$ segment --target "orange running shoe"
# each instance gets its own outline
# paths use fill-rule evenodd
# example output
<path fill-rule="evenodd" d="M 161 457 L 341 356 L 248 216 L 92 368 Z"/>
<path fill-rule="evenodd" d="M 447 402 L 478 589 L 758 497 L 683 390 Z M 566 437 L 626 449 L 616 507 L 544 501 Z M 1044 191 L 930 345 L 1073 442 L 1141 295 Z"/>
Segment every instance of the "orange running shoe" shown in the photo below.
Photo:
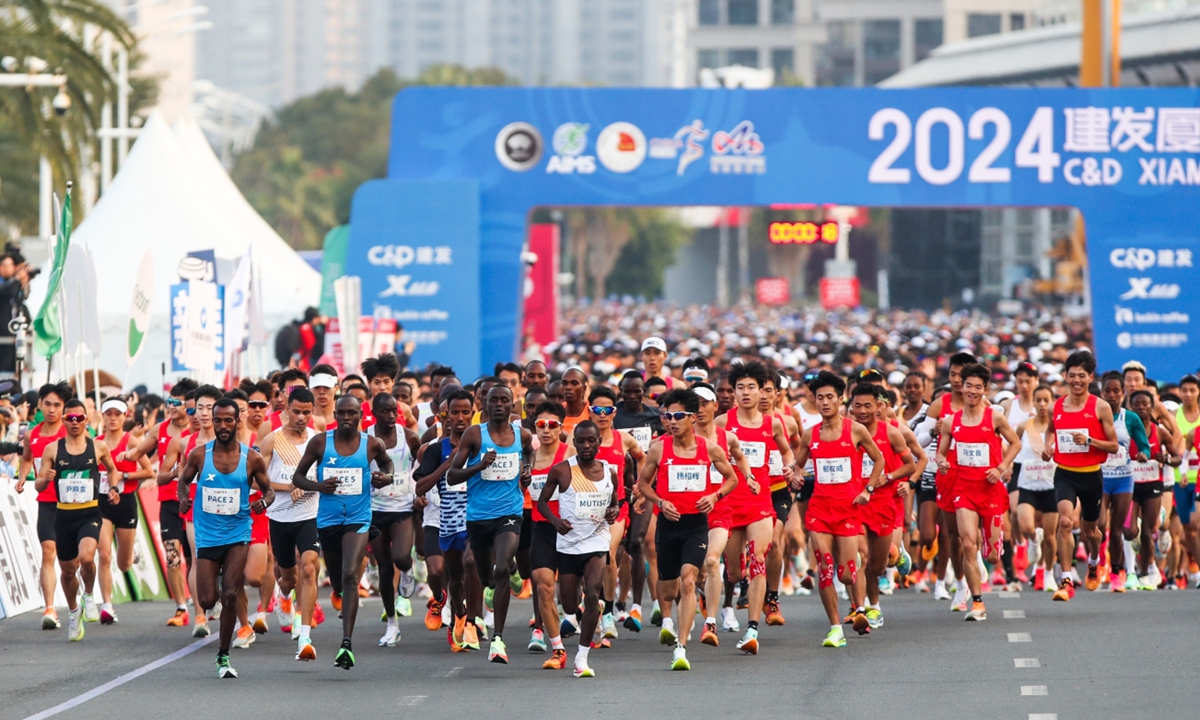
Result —
<path fill-rule="evenodd" d="M 464 646 L 466 627 L 467 625 L 465 616 L 454 618 L 451 639 L 452 645 Z"/>
<path fill-rule="evenodd" d="M 715 623 L 706 622 L 701 637 L 701 643 L 715 647 L 719 646 L 719 640 Z"/>
<path fill-rule="evenodd" d="M 1085 581 L 1085 586 L 1088 591 L 1095 591 L 1101 583 L 1099 575 L 1099 570 L 1097 566 L 1089 565 L 1087 575 Z"/>
<path fill-rule="evenodd" d="M 516 599 L 529 599 L 532 594 L 532 585 L 530 579 L 525 579 L 522 583 L 522 587 Z"/>
<path fill-rule="evenodd" d="M 169 627 L 186 627 L 190 625 L 190 620 L 188 611 L 183 608 L 177 608 L 175 614 L 167 620 L 166 625 Z M 47 612 L 52 612 L 48 610 Z"/>
<path fill-rule="evenodd" d="M 1126 573 L 1123 569 L 1110 576 L 1110 584 L 1112 592 L 1119 593 L 1123 593 L 1127 590 L 1125 589 L 1126 577 Z"/>
<path fill-rule="evenodd" d="M 927 548 L 922 547 L 921 554 L 922 559 L 927 563 L 933 560 L 937 556 L 939 548 L 937 539 L 935 537 L 931 545 Z"/>
<path fill-rule="evenodd" d="M 771 600 L 764 604 L 764 611 L 766 615 L 766 623 L 770 626 L 781 626 L 785 625 L 785 619 L 782 615 L 780 609 L 779 604 L 777 600 Z"/>
<path fill-rule="evenodd" d="M 477 626 L 473 623 L 466 623 L 463 633 L 463 645 L 468 648 L 474 650 L 480 650 L 480 646 L 478 630 Z"/>
<path fill-rule="evenodd" d="M 542 668 L 552 670 L 561 670 L 566 668 L 567 662 L 567 655 L 565 649 L 559 648 L 553 650 L 550 658 L 542 664 Z"/>
<path fill-rule="evenodd" d="M 1053 601 L 1064 602 L 1071 600 L 1073 596 L 1072 587 L 1072 581 L 1068 578 L 1064 577 L 1057 591 L 1053 594 L 1052 599 Z"/>
<path fill-rule="evenodd" d="M 887 567 L 895 567 L 901 557 L 899 549 L 895 544 L 891 544 L 889 548 L 889 554 L 887 563 Z"/>
<path fill-rule="evenodd" d="M 1099 584 L 1103 584 L 1109 581 L 1110 577 L 1110 568 L 1106 560 L 1105 562 L 1098 567 Z"/>
<path fill-rule="evenodd" d="M 313 625 L 316 626 L 322 624 L 325 620 L 325 614 L 319 602 L 316 602 L 314 606 L 313 619 Z"/>
<path fill-rule="evenodd" d="M 427 611 L 424 622 L 428 630 L 435 631 L 441 629 L 443 625 L 442 619 L 443 603 L 431 597 L 427 604 Z"/>
<path fill-rule="evenodd" d="M 853 621 L 853 629 L 860 635 L 865 635 L 870 633 L 869 621 L 864 613 L 860 612 L 856 612 Z"/>
<path fill-rule="evenodd" d="M 331 603 L 334 610 L 341 613 L 342 607 L 342 596 L 337 593 L 331 593 Z"/>
<path fill-rule="evenodd" d="M 360 585 L 358 588 L 358 593 L 360 598 L 366 598 L 370 597 L 370 590 L 367 588 Z"/>
<path fill-rule="evenodd" d="M 42 620 L 42 630 L 50 630 L 59 629 L 61 626 L 56 610 L 52 607 L 45 609 Z M 186 610 L 183 610 L 185 616 L 186 618 Z M 171 624 L 169 620 L 167 624 Z"/>
<path fill-rule="evenodd" d="M 259 615 L 254 618 L 252 625 L 253 632 L 257 634 L 266 634 L 268 631 L 268 626 L 265 617 Z"/>

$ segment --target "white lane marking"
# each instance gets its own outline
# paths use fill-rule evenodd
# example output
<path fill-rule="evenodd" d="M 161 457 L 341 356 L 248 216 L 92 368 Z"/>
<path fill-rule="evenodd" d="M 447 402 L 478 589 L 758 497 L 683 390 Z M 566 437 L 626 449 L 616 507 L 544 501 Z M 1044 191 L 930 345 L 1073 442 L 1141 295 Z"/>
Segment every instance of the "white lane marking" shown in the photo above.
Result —
<path fill-rule="evenodd" d="M 1038 713 L 1034 714 L 1028 714 L 1028 720 L 1057 720 L 1058 718 L 1057 714 L 1053 713 Z"/>
<path fill-rule="evenodd" d="M 1014 664 L 1015 668 L 1040 668 L 1040 662 L 1038 658 L 1014 658 Z"/>
<path fill-rule="evenodd" d="M 1029 686 L 1021 686 L 1021 696 L 1048 696 L 1048 690 L 1047 686 L 1041 685 L 1033 685 Z"/>
<path fill-rule="evenodd" d="M 416 696 L 404 696 L 401 700 L 400 705 L 405 706 L 415 706 L 427 699 L 427 696 L 420 695 Z"/>
<path fill-rule="evenodd" d="M 1004 610 L 1003 615 L 1004 619 L 1026 619 L 1025 610 Z"/>
<path fill-rule="evenodd" d="M 1018 599 L 1021 597 L 1020 592 L 1014 591 L 998 591 L 998 597 L 1002 599 Z"/>
<path fill-rule="evenodd" d="M 453 677 L 459 673 L 463 668 L 461 667 L 453 667 L 441 675 L 441 677 Z"/>
<path fill-rule="evenodd" d="M 1022 643 L 1033 642 L 1030 633 L 1007 633 L 1008 641 L 1011 643 Z"/>
<path fill-rule="evenodd" d="M 120 676 L 115 679 L 51 708 L 30 716 L 24 720 L 40 720 L 51 717 L 82 704 L 109 691 L 163 666 L 188 655 L 216 640 L 218 636 L 214 634 L 206 638 L 197 641 L 163 657 Z"/>

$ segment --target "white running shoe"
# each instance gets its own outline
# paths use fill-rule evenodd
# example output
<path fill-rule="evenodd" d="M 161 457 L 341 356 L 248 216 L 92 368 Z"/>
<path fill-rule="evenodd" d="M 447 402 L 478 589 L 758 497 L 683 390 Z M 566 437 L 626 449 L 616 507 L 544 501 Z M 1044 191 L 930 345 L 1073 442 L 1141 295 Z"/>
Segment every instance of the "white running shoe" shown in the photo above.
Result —
<path fill-rule="evenodd" d="M 933 588 L 933 596 L 935 600 L 950 600 L 951 596 L 946 587 L 945 583 L 939 582 L 935 582 Z"/>
<path fill-rule="evenodd" d="M 401 634 L 398 626 L 393 624 L 389 623 L 383 637 L 381 637 L 378 644 L 382 647 L 394 647 L 400 642 Z"/>
<path fill-rule="evenodd" d="M 85 631 L 83 621 L 83 616 L 82 607 L 78 607 L 75 611 L 68 611 L 69 618 L 68 639 L 73 642 L 81 641 L 84 637 Z"/>
<path fill-rule="evenodd" d="M 730 607 L 723 607 L 720 612 L 720 617 L 721 629 L 726 632 L 740 632 L 740 626 L 734 609 Z"/>
<path fill-rule="evenodd" d="M 400 576 L 398 589 L 401 596 L 405 598 L 411 598 L 414 592 L 416 584 L 416 578 L 414 573 L 411 569 L 408 571 L 402 572 Z"/>
<path fill-rule="evenodd" d="M 396 598 L 395 599 L 395 606 L 396 614 L 401 617 L 408 617 L 412 615 L 412 603 L 407 597 L 401 596 Z"/>
<path fill-rule="evenodd" d="M 83 618 L 85 622 L 92 623 L 99 622 L 100 618 L 100 612 L 92 594 L 82 593 Z"/>
<path fill-rule="evenodd" d="M 618 632 L 614 618 L 611 613 L 605 613 L 601 619 L 601 626 L 603 633 L 603 637 L 607 639 L 616 639 L 618 636 Z"/>

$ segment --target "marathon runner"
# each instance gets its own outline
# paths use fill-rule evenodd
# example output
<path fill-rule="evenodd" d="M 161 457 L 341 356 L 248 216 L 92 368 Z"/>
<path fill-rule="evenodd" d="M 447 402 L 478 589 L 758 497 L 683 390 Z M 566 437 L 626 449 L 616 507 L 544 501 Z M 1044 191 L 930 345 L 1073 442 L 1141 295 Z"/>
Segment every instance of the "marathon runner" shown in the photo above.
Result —
<path fill-rule="evenodd" d="M 1196 441 L 1195 431 L 1200 425 L 1200 378 L 1189 373 L 1179 381 L 1178 393 L 1182 402 L 1171 421 L 1177 424 L 1179 434 L 1173 436 L 1181 439 L 1181 443 L 1187 452 L 1184 463 L 1176 470 L 1176 481 L 1172 490 L 1174 509 L 1173 528 L 1176 521 L 1180 526 L 1175 533 L 1177 540 L 1182 540 L 1182 548 L 1175 568 L 1176 578 L 1167 577 L 1167 582 L 1185 582 L 1184 573 L 1188 563 L 1187 554 L 1200 559 L 1200 535 L 1193 520 L 1196 501 L 1197 471 L 1200 467 L 1200 446 Z"/>
<path fill-rule="evenodd" d="M 296 659 L 302 661 L 316 660 L 316 652 L 311 640 L 311 629 L 315 623 L 314 614 L 317 602 L 317 578 L 320 567 L 320 545 L 317 531 L 318 493 L 300 489 L 293 484 L 293 476 L 308 443 L 318 433 L 308 426 L 314 410 L 314 394 L 306 388 L 297 388 L 289 395 L 282 415 L 283 425 L 260 440 L 259 446 L 275 496 L 273 501 L 266 509 L 272 548 L 279 577 L 278 586 L 285 599 L 280 604 L 284 614 L 291 608 L 291 614 L 280 620 L 281 629 L 289 627 L 292 639 L 297 640 Z M 315 472 L 310 468 L 307 479 L 314 480 Z M 294 600 L 289 599 L 294 591 Z"/>
<path fill-rule="evenodd" d="M 101 490 L 101 466 L 110 478 L 118 475 L 107 445 L 95 442 L 87 433 L 87 418 L 84 402 L 71 397 L 62 406 L 62 420 L 65 427 L 65 436 L 43 448 L 35 488 L 40 494 L 53 484 L 56 509 L 54 517 L 54 539 L 63 590 L 69 610 L 68 639 L 74 642 L 84 639 L 84 608 L 98 618 L 93 596 L 96 573 L 95 559 L 102 521 L 99 506 Z M 123 499 L 116 486 L 106 488 L 107 501 L 112 505 L 119 505 Z M 81 604 L 79 575 L 83 582 Z M 136 502 L 127 496 L 124 502 Z"/>
<path fill-rule="evenodd" d="M 1002 545 L 1003 515 L 1008 512 L 1008 495 L 1005 480 L 1021 447 L 1020 441 L 1004 416 L 985 404 L 985 395 L 992 375 L 983 365 L 971 363 L 959 370 L 964 403 L 963 409 L 942 420 L 939 436 L 937 463 L 941 472 L 948 472 L 952 466 L 947 456 L 952 451 L 955 455 L 954 501 L 965 566 L 964 570 L 972 604 L 965 618 L 968 622 L 986 620 L 986 609 L 982 599 L 982 578 L 976 556 L 984 547 L 987 561 L 993 565 L 999 564 Z M 1008 444 L 1002 449 L 1001 440 Z"/>
<path fill-rule="evenodd" d="M 872 488 L 881 485 L 884 468 L 883 456 L 866 428 L 841 414 L 841 398 L 845 391 L 845 383 L 842 378 L 828 371 L 822 371 L 808 384 L 822 419 L 821 425 L 805 429 L 796 463 L 803 466 L 811 456 L 814 461 L 814 491 L 808 505 L 805 520 L 813 550 L 817 558 L 819 593 L 830 624 L 830 630 L 823 642 L 824 647 L 845 647 L 846 643 L 838 610 L 838 597 L 833 585 L 835 573 L 850 595 L 854 630 L 865 635 L 870 629 L 865 613 L 854 611 L 864 605 L 857 581 L 859 548 L 864 539 L 860 506 L 866 503 L 871 491 L 865 490 L 862 481 L 862 459 L 865 454 L 873 463 L 866 486 Z"/>
<path fill-rule="evenodd" d="M 395 571 L 399 571 L 398 592 L 405 601 L 412 596 L 416 585 L 413 569 L 412 551 L 414 542 L 413 517 L 414 491 L 412 477 L 413 460 L 420 446 L 416 434 L 397 423 L 398 405 L 390 393 L 379 391 L 371 399 L 372 413 L 376 422 L 368 430 L 367 434 L 382 441 L 392 461 L 393 471 L 391 484 L 372 489 L 372 524 L 379 534 L 371 542 L 371 549 L 379 569 L 379 591 L 387 624 L 385 635 L 378 641 L 381 646 L 394 647 L 400 640 L 400 631 L 396 616 Z"/>
<path fill-rule="evenodd" d="M 480 582 L 494 591 L 493 600 L 494 624 L 488 660 L 507 665 L 506 647 L 502 639 L 511 595 L 504 591 L 515 568 L 522 523 L 523 500 L 522 487 L 528 487 L 531 481 L 532 435 L 517 422 L 512 422 L 513 394 L 506 386 L 498 385 L 489 389 L 486 400 L 487 423 L 466 429 L 445 478 L 450 486 L 467 484 L 466 520 L 468 537 L 474 557 Z M 575 370 L 577 386 L 572 386 L 572 393 L 583 393 L 585 379 L 581 371 Z"/>
<path fill-rule="evenodd" d="M 1095 357 L 1084 349 L 1071 354 L 1064 363 L 1065 377 L 1070 394 L 1057 400 L 1044 437 L 1043 460 L 1053 460 L 1056 465 L 1054 484 L 1059 513 L 1057 540 L 1058 560 L 1054 569 L 1059 588 L 1052 598 L 1058 602 L 1073 599 L 1078 581 L 1072 561 L 1074 550 L 1072 529 L 1075 505 L 1079 503 L 1079 524 L 1087 555 L 1089 590 L 1099 586 L 1098 567 L 1100 560 L 1101 535 L 1097 525 L 1100 515 L 1104 481 L 1100 469 L 1110 453 L 1117 453 L 1119 446 L 1110 407 L 1088 392 L 1096 367 Z"/>
<path fill-rule="evenodd" d="M 641 358 L 646 380 L 657 378 L 663 381 L 667 390 L 682 388 L 686 385 L 675 378 L 664 369 L 668 356 L 667 344 L 661 337 L 648 337 L 641 343 Z"/>
<path fill-rule="evenodd" d="M 243 584 L 251 532 L 251 512 L 262 514 L 274 498 L 262 456 L 237 440 L 239 408 L 233 399 L 220 398 L 212 405 L 210 422 L 215 438 L 189 452 L 179 476 L 180 513 L 186 515 L 192 508 L 191 482 L 196 479 L 198 501 L 194 515 L 196 551 L 198 615 L 214 608 L 219 596 L 225 611 L 221 613 L 216 664 L 218 679 L 238 678 L 236 670 L 229 665 L 229 654 L 236 618 L 237 591 Z M 252 503 L 248 500 L 251 490 L 257 490 L 262 496 Z"/>
<path fill-rule="evenodd" d="M 550 643 L 551 656 L 543 665 L 543 669 L 565 669 L 567 660 L 559 629 L 559 615 L 555 600 L 556 575 L 558 571 L 557 531 L 543 511 L 539 502 L 535 501 L 532 510 L 532 543 L 530 556 L 534 596 L 535 625 L 529 646 L 530 651 L 545 652 L 547 637 Z M 528 490 L 531 498 L 540 498 L 551 469 L 574 454 L 574 449 L 562 440 L 562 425 L 567 413 L 561 404 L 544 401 L 535 406 L 527 406 L 527 415 L 533 419 L 538 445 L 531 470 L 531 482 Z M 558 503 L 558 492 L 552 491 L 546 502 L 554 510 Z"/>
<path fill-rule="evenodd" d="M 1101 514 L 1098 527 L 1102 536 L 1107 532 L 1108 570 L 1111 591 L 1125 593 L 1126 570 L 1134 559 L 1125 557 L 1124 532 L 1134 489 L 1134 469 L 1132 463 L 1146 463 L 1153 454 L 1145 428 L 1137 414 L 1125 409 L 1125 395 L 1123 377 L 1115 371 L 1104 374 L 1101 383 L 1101 394 L 1112 412 L 1119 448 L 1117 453 L 1110 454 L 1101 468 L 1104 481 Z"/>
<path fill-rule="evenodd" d="M 1045 434 L 1055 399 L 1053 390 L 1047 385 L 1038 385 L 1033 392 L 1034 414 L 1016 429 L 1022 447 L 1014 460 L 1013 474 L 1016 478 L 1018 490 L 1017 514 L 1019 531 L 1031 548 L 1037 540 L 1037 529 L 1042 528 L 1040 560 L 1036 567 L 1033 583 L 1033 590 L 1056 592 L 1058 587 L 1053 575 L 1053 565 L 1057 557 L 1057 538 L 1058 510 L 1054 489 L 1055 464 L 1042 458 Z"/>
<path fill-rule="evenodd" d="M 314 406 L 312 416 L 314 429 L 321 431 L 331 428 L 336 427 L 335 413 L 336 389 L 338 377 L 336 369 L 328 364 L 317 364 L 312 370 L 309 380 L 309 388 L 314 398 Z"/>
<path fill-rule="evenodd" d="M 795 497 L 795 491 L 785 479 L 783 457 L 779 448 L 769 443 L 768 450 L 769 488 L 775 513 L 770 549 L 767 556 L 766 592 L 763 609 L 768 625 L 782 625 L 786 622 L 779 608 L 779 591 L 783 574 L 783 563 L 786 541 L 785 528 Z M 800 439 L 800 423 L 793 408 L 786 403 L 786 379 L 775 370 L 769 370 L 766 382 L 762 387 L 759 408 L 764 415 L 772 415 L 779 419 L 788 440 L 788 449 L 794 454 Z"/>
<path fill-rule="evenodd" d="M 22 493 L 28 477 L 36 478 L 41 476 L 42 457 L 47 447 L 66 436 L 66 430 L 62 419 L 64 404 L 75 396 L 70 385 L 65 383 L 45 384 L 38 389 L 37 401 L 43 420 L 29 430 L 23 442 L 22 456 L 19 464 L 15 489 L 17 494 Z M 48 482 L 37 493 L 38 512 L 37 521 L 37 533 L 42 552 L 42 560 L 39 577 L 44 603 L 44 609 L 41 624 L 42 630 L 52 630 L 61 627 L 54 605 L 56 590 L 56 549 L 55 520 L 58 502 L 56 485 Z"/>
<path fill-rule="evenodd" d="M 621 620 L 622 626 L 634 632 L 640 632 L 643 618 L 642 605 L 643 593 L 648 581 L 652 602 L 655 596 L 657 583 L 657 560 L 653 552 L 653 535 L 649 531 L 655 516 L 650 507 L 636 501 L 639 496 L 635 485 L 634 499 L 630 503 L 630 517 L 619 559 L 622 592 L 616 603 L 619 608 L 624 608 L 625 589 L 631 589 L 632 601 L 629 611 Z M 645 384 L 641 373 L 630 369 L 621 378 L 618 385 L 620 399 L 612 426 L 633 436 L 643 453 L 647 452 L 653 439 L 662 435 L 663 431 L 657 409 L 645 404 Z"/>
<path fill-rule="evenodd" d="M 371 487 L 380 488 L 392 483 L 393 463 L 383 442 L 360 431 L 361 403 L 351 396 L 341 396 L 335 406 L 337 428 L 315 436 L 309 441 L 294 473 L 293 484 L 301 490 L 319 492 L 317 523 L 319 539 L 333 591 L 342 597 L 343 638 L 333 664 L 348 671 L 356 664 L 352 648 L 352 638 L 360 597 L 355 590 L 358 583 L 359 569 L 364 561 L 371 528 L 371 494 L 365 484 L 369 475 Z M 308 472 L 314 465 L 318 466 L 316 482 L 308 478 Z M 371 463 L 375 463 L 379 472 L 370 471 Z"/>
<path fill-rule="evenodd" d="M 567 368 L 563 374 L 560 382 L 563 399 L 567 414 L 564 426 L 564 432 L 571 436 L 575 425 L 589 418 L 587 403 L 588 387 L 588 379 L 584 371 L 577 367 Z"/>
<path fill-rule="evenodd" d="M 556 544 L 560 592 L 569 597 L 579 597 L 578 585 L 582 582 L 584 606 L 574 673 L 577 678 L 596 677 L 588 662 L 591 639 L 597 630 L 605 567 L 609 558 L 611 542 L 609 525 L 615 521 L 620 510 L 617 487 L 621 480 L 615 467 L 596 457 L 600 447 L 600 429 L 589 419 L 577 425 L 574 432 L 575 455 L 552 466 L 538 497 L 538 508 L 557 533 Z M 549 503 L 557 492 L 557 508 Z"/>
<path fill-rule="evenodd" d="M 112 568 L 114 536 L 117 543 L 117 570 L 123 574 L 132 567 L 137 534 L 138 516 L 138 503 L 135 493 L 141 482 L 155 476 L 147 457 L 141 457 L 138 462 L 115 461 L 116 475 L 110 476 L 102 470 L 99 499 L 99 508 L 103 521 L 99 542 L 99 581 L 102 601 L 97 618 L 87 618 L 88 610 L 85 606 L 85 619 L 91 622 L 97 619 L 103 624 L 117 623 L 118 619 L 111 600 L 113 583 Z M 124 424 L 129 414 L 128 405 L 121 397 L 105 399 L 100 407 L 105 431 L 98 439 L 107 447 L 111 457 L 118 458 L 127 450 L 133 436 L 124 430 Z M 114 504 L 109 501 L 109 487 L 115 487 L 121 495 L 121 502 Z"/>
<path fill-rule="evenodd" d="M 1168 472 L 1173 473 L 1182 461 L 1182 454 L 1171 435 L 1153 419 L 1152 415 L 1155 399 L 1149 391 L 1142 389 L 1134 391 L 1129 401 L 1130 408 L 1141 419 L 1148 431 L 1148 438 L 1151 449 L 1151 458 L 1146 463 L 1134 463 L 1134 488 L 1132 498 L 1133 512 L 1124 530 L 1125 541 L 1129 542 L 1137 538 L 1139 542 L 1135 583 L 1132 588 L 1127 582 L 1128 589 L 1156 590 L 1161 580 L 1154 558 L 1164 488 L 1163 475 Z"/>
<path fill-rule="evenodd" d="M 705 558 L 708 533 L 707 515 L 719 501 L 728 496 L 737 484 L 737 477 L 720 447 L 696 436 L 693 427 L 695 415 L 699 412 L 700 397 L 692 390 L 673 390 L 661 396 L 661 420 L 670 432 L 669 436 L 651 446 L 638 477 L 641 494 L 660 511 L 656 542 L 659 553 L 658 595 L 662 611 L 661 644 L 674 645 L 671 670 L 690 670 L 686 649 L 696 610 L 696 581 Z M 679 633 L 675 632 L 670 610 L 675 597 L 679 597 Z M 710 464 L 724 478 L 723 483 L 713 492 L 710 480 Z"/>

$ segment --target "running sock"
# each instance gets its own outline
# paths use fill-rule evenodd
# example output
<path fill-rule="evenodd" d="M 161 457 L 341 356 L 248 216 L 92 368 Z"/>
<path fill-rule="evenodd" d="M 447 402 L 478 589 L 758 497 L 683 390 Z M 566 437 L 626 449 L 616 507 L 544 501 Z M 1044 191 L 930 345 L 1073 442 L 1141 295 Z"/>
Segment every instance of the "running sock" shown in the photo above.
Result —
<path fill-rule="evenodd" d="M 186 604 L 177 604 L 177 610 L 182 610 L 186 612 L 188 608 Z"/>
<path fill-rule="evenodd" d="M 641 607 L 639 603 L 633 603 L 631 607 L 631 612 L 635 611 L 639 613 L 641 612 Z"/>
<path fill-rule="evenodd" d="M 1089 555 L 1087 559 L 1087 563 L 1089 568 L 1098 566 L 1100 561 L 1099 556 L 1095 556 Z"/>
<path fill-rule="evenodd" d="M 300 637 L 310 637 L 311 629 L 311 625 L 300 625 Z"/>
<path fill-rule="evenodd" d="M 707 624 L 714 624 L 716 623 L 716 619 L 717 618 L 709 616 L 711 617 L 706 617 L 705 622 Z"/>
<path fill-rule="evenodd" d="M 575 659 L 576 665 L 586 665 L 588 657 L 590 646 L 581 641 L 577 651 L 576 660 Z"/>
<path fill-rule="evenodd" d="M 614 605 L 613 601 L 609 600 L 604 600 L 604 606 L 602 614 L 611 614 L 613 610 L 613 605 Z"/>
<path fill-rule="evenodd" d="M 674 629 L 673 621 L 670 617 L 664 616 L 662 619 L 662 626 L 661 626 L 663 630 L 673 631 Z"/>
<path fill-rule="evenodd" d="M 869 602 L 868 607 L 871 609 L 878 611 L 881 609 L 879 603 L 870 604 Z"/>
<path fill-rule="evenodd" d="M 779 596 L 777 591 L 767 591 L 765 599 L 769 602 L 778 602 Z"/>
<path fill-rule="evenodd" d="M 749 621 L 747 624 L 748 629 L 757 631 L 759 625 L 758 621 Z"/>
<path fill-rule="evenodd" d="M 972 601 L 978 603 L 982 603 L 982 595 L 972 595 Z"/>
<path fill-rule="evenodd" d="M 352 642 L 350 638 L 344 637 L 340 647 L 350 649 L 352 648 Z"/>
<path fill-rule="evenodd" d="M 398 627 L 398 618 L 394 615 L 388 617 L 387 622 L 388 627 Z"/>
<path fill-rule="evenodd" d="M 626 603 L 622 601 L 623 602 L 618 602 L 614 603 L 615 606 L 618 612 L 626 612 Z"/>
<path fill-rule="evenodd" d="M 1013 548 L 1011 540 L 1004 540 L 1001 560 L 1003 566 L 1006 579 L 1010 583 L 1015 581 L 1015 573 L 1013 563 Z"/>
<path fill-rule="evenodd" d="M 551 638 L 551 650 L 565 650 L 561 637 L 562 636 L 559 636 Z"/>

